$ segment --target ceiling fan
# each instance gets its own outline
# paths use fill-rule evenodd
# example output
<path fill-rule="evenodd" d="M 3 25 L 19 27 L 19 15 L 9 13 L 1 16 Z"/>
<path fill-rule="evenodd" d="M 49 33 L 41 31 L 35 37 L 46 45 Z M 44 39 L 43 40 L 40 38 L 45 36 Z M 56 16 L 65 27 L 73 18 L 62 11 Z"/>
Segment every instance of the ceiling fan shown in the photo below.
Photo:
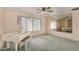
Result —
<path fill-rule="evenodd" d="M 38 14 L 39 13 L 45 14 L 50 12 L 54 12 L 55 11 L 51 10 L 51 7 L 40 7 L 36 9 Z"/>

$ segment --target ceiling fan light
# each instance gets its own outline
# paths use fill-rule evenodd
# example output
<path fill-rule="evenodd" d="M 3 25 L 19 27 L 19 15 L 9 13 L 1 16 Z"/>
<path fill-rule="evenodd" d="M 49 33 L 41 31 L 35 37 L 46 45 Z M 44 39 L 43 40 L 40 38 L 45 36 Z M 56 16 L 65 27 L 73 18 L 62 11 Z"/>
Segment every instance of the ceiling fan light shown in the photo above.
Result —
<path fill-rule="evenodd" d="M 43 11 L 42 14 L 45 14 L 46 12 L 47 11 Z"/>

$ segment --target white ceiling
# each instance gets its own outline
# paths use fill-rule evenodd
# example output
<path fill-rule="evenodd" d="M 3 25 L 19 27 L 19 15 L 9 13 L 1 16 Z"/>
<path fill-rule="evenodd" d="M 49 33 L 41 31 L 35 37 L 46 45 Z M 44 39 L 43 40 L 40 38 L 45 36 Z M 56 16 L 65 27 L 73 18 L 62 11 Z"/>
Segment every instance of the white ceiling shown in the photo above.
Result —
<path fill-rule="evenodd" d="M 72 8 L 74 7 L 52 7 L 51 10 L 55 11 L 50 13 L 52 16 L 54 13 L 59 14 L 63 14 L 67 13 L 72 12 Z M 35 14 L 40 14 L 36 12 L 38 12 L 36 9 L 40 7 L 9 7 L 9 8 L 21 11 L 26 12 L 27 12 Z"/>

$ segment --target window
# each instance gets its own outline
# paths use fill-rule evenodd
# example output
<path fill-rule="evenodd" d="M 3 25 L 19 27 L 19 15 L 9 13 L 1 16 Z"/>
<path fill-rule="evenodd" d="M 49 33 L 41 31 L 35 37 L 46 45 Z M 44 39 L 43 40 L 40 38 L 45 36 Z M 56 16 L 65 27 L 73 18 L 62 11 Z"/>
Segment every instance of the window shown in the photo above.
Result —
<path fill-rule="evenodd" d="M 56 30 L 56 25 L 57 27 L 56 20 L 51 20 L 50 28 L 53 30 Z"/>
<path fill-rule="evenodd" d="M 19 18 L 19 22 L 21 26 L 22 32 L 22 33 L 30 31 L 40 31 L 40 19 L 36 18 L 28 17 L 24 17 L 20 16 Z"/>
<path fill-rule="evenodd" d="M 26 26 L 27 30 L 26 28 L 27 31 L 32 31 L 32 18 L 27 18 L 26 22 Z"/>
<path fill-rule="evenodd" d="M 33 22 L 33 31 L 37 31 L 40 30 L 40 19 L 34 19 Z"/>
<path fill-rule="evenodd" d="M 23 33 L 27 31 L 26 24 L 26 18 L 21 18 L 20 24 L 21 26 L 22 33 Z"/>

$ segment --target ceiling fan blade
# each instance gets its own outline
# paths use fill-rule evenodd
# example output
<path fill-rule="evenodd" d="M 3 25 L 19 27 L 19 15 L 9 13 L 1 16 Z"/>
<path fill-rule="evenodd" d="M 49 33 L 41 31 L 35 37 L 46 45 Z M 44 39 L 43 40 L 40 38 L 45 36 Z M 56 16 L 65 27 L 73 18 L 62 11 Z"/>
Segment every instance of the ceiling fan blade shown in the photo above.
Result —
<path fill-rule="evenodd" d="M 47 11 L 49 12 L 53 12 L 55 11 L 49 10 Z"/>
<path fill-rule="evenodd" d="M 40 12 L 35 12 L 38 13 L 42 13 Z"/>
<path fill-rule="evenodd" d="M 37 8 L 36 10 L 43 10 L 38 8 Z"/>
<path fill-rule="evenodd" d="M 43 10 L 40 10 L 36 11 L 36 13 L 41 13 L 42 11 Z"/>
<path fill-rule="evenodd" d="M 52 7 L 47 7 L 47 9 L 50 9 Z"/>

